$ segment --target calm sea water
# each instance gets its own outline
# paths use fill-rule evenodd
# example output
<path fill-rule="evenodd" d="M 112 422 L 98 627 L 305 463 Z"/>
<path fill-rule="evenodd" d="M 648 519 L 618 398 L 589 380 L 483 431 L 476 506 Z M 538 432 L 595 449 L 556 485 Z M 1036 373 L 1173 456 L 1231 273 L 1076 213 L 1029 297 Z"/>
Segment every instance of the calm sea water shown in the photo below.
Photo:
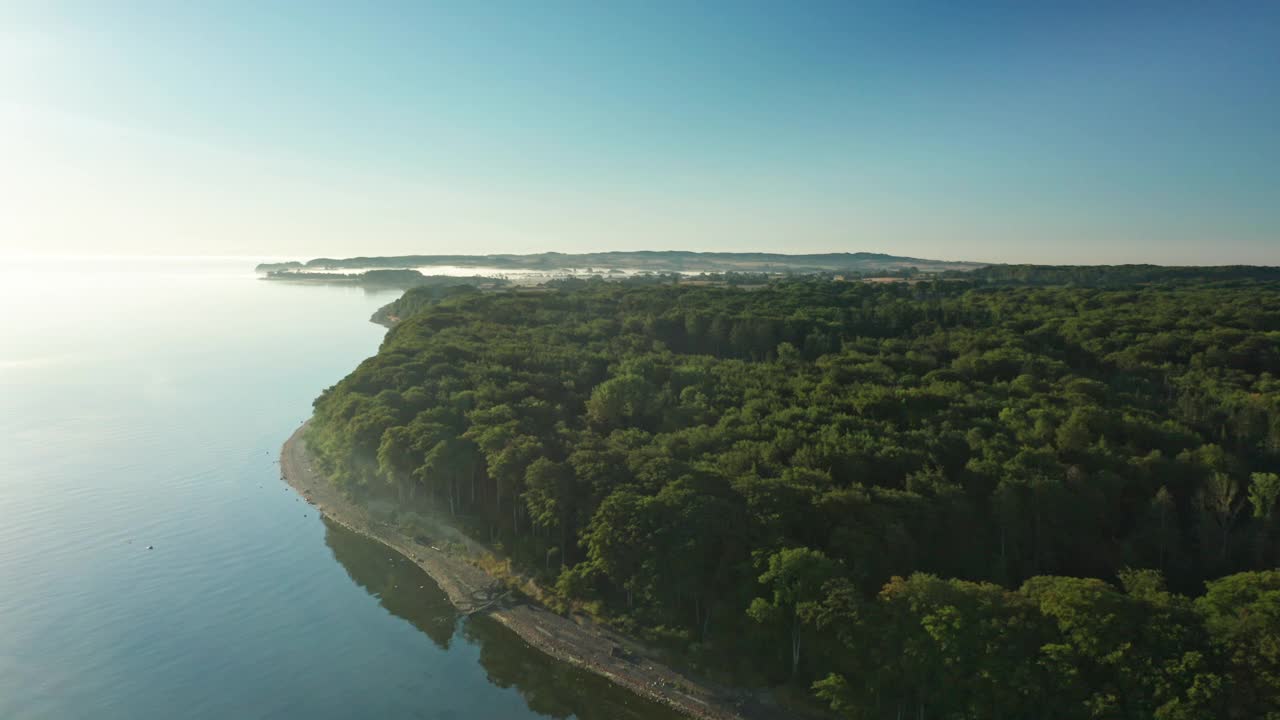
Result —
<path fill-rule="evenodd" d="M 396 296 L 357 289 L 262 282 L 252 275 L 253 259 L 0 261 L 0 718 L 423 718 L 469 720 L 513 718 L 669 718 L 670 713 L 536 652 L 491 620 L 461 620 L 422 571 L 380 546 L 326 523 L 281 482 L 276 462 L 281 442 L 309 415 L 311 399 L 375 351 L 384 330 L 367 322 L 370 313 Z"/>

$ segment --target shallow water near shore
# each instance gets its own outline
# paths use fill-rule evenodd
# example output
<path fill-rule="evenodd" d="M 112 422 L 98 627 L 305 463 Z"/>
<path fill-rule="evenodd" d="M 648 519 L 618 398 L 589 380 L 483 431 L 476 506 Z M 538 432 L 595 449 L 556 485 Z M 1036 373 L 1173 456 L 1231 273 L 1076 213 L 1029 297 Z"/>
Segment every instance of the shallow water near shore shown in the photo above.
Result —
<path fill-rule="evenodd" d="M 484 718 L 669 718 L 673 714 L 566 664 L 553 662 L 492 621 L 460 619 L 421 570 L 384 547 L 325 522 L 279 479 L 279 446 L 309 413 L 312 399 L 375 351 L 384 330 L 366 319 L 398 294 L 338 286 L 304 286 L 259 281 L 251 271 L 257 259 L 5 261 L 0 274 L 0 718 Z"/>

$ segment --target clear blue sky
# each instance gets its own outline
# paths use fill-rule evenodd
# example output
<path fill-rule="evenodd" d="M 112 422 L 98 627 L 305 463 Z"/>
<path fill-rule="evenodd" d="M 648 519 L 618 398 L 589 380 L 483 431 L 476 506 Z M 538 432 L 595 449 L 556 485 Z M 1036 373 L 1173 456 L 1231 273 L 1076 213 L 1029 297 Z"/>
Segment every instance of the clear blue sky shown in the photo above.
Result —
<path fill-rule="evenodd" d="M 0 253 L 111 253 L 313 255 L 670 248 L 799 252 L 868 250 L 935 258 L 1043 262 L 1280 263 L 1280 3 L 1076 2 L 551 2 L 63 2 L 0 4 L 0 158 Z"/>

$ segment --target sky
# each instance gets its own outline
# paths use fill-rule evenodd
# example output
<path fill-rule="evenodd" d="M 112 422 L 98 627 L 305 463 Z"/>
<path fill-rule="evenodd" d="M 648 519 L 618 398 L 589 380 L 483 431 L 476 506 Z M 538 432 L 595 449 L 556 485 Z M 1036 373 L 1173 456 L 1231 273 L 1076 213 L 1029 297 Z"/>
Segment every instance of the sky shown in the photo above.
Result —
<path fill-rule="evenodd" d="M 318 256 L 663 249 L 794 252 L 870 251 L 937 259 L 1053 263 L 1280 264 L 1280 3 L 1169 2 L 717 1 L 322 2 L 0 0 L 0 256 L 95 254 Z"/>

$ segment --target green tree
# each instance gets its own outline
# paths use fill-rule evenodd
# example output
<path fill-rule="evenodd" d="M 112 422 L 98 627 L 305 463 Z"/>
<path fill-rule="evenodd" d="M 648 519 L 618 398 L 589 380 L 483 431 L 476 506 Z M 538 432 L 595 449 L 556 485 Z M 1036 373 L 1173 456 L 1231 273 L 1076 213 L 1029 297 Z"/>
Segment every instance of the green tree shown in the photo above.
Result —
<path fill-rule="evenodd" d="M 558 530 L 560 535 L 559 550 L 562 563 L 571 563 L 569 539 L 574 531 L 574 518 L 577 499 L 575 480 L 572 467 L 566 464 L 554 462 L 544 457 L 540 457 L 532 462 L 527 469 L 525 483 L 526 489 L 525 500 L 531 519 L 535 524 L 550 530 Z"/>
<path fill-rule="evenodd" d="M 794 677 L 800 668 L 802 629 L 810 619 L 816 617 L 822 596 L 823 585 L 837 575 L 840 567 L 821 552 L 806 548 L 786 548 L 768 557 L 767 568 L 757 579 L 770 590 L 770 597 L 759 597 L 752 601 L 747 613 L 756 621 L 762 623 L 781 622 L 789 626 L 790 644 L 790 672 Z"/>
<path fill-rule="evenodd" d="M 1214 645 L 1226 660 L 1231 683 L 1229 710 L 1226 716 L 1232 718 L 1280 718 L 1280 571 L 1272 571 L 1239 573 L 1206 583 L 1206 594 L 1195 601 L 1195 607 L 1203 616 Z"/>

